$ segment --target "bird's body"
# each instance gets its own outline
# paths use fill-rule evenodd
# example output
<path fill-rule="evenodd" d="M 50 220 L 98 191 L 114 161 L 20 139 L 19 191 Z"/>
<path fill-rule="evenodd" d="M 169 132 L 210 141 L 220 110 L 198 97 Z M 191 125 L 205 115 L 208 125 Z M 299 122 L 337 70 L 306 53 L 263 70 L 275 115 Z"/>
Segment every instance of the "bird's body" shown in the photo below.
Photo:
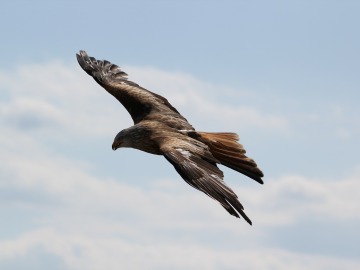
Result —
<path fill-rule="evenodd" d="M 236 133 L 216 133 L 198 132 L 188 122 L 164 97 L 149 91 L 126 79 L 127 74 L 117 66 L 105 60 L 101 61 L 87 55 L 83 50 L 77 56 L 80 66 L 111 94 L 120 101 L 130 114 L 134 122 L 134 125 L 119 132 L 116 136 L 112 146 L 113 150 L 122 147 L 129 147 L 137 149 L 153 154 L 162 155 L 174 166 L 177 171 L 188 184 L 201 191 L 217 201 L 232 215 L 239 217 L 239 213 L 251 225 L 250 219 L 245 214 L 236 194 L 224 183 L 222 171 L 216 165 L 222 164 L 246 175 L 262 184 L 263 174 L 254 161 L 246 156 L 242 145 L 237 142 L 239 138 Z"/>

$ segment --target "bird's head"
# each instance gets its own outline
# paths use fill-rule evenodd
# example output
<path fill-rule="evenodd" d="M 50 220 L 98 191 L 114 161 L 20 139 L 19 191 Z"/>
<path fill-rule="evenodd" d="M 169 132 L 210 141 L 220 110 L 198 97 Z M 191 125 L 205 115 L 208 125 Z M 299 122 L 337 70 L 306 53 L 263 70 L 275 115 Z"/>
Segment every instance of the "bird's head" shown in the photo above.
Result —
<path fill-rule="evenodd" d="M 112 148 L 114 151 L 118 149 L 119 148 L 123 147 L 127 147 L 128 145 L 127 146 L 126 130 L 123 130 L 119 132 L 114 139 L 114 141 L 112 145 Z"/>
<path fill-rule="evenodd" d="M 125 148 L 123 147 L 133 148 L 148 152 L 149 145 L 148 139 L 149 135 L 149 131 L 146 130 L 142 127 L 138 125 L 135 125 L 130 127 L 119 132 L 114 139 L 114 141 L 112 145 L 112 149 L 115 150 L 119 148 Z"/>

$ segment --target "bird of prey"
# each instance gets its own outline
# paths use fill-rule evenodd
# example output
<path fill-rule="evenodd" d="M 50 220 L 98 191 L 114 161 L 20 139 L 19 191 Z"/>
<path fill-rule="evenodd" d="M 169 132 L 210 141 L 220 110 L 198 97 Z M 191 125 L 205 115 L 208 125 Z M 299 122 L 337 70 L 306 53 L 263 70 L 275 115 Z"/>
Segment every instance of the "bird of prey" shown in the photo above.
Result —
<path fill-rule="evenodd" d="M 134 125 L 119 132 L 116 136 L 112 145 L 113 150 L 123 147 L 129 147 L 141 150 L 156 155 L 162 155 L 172 164 L 183 179 L 191 186 L 201 191 L 218 202 L 232 215 L 236 217 L 242 217 L 251 225 L 251 220 L 245 215 L 243 207 L 234 191 L 223 181 L 223 173 L 216 164 L 221 164 L 239 172 L 253 179 L 263 185 L 263 174 L 253 159 L 246 157 L 246 152 L 242 145 L 238 143 L 239 138 L 237 134 L 225 132 L 217 133 L 196 131 L 192 125 L 171 105 L 167 99 L 142 87 L 127 79 L 127 74 L 116 65 L 104 60 L 98 60 L 93 57 L 89 57 L 85 51 L 80 51 L 76 56 L 81 68 L 108 92 L 116 98 L 126 109 L 134 120 Z"/>

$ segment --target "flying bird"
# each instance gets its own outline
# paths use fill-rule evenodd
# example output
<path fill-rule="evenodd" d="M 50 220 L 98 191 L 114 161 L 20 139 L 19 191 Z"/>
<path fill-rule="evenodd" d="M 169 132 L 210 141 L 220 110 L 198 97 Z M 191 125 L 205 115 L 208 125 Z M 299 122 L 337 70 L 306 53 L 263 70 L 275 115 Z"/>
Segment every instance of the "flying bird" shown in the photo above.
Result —
<path fill-rule="evenodd" d="M 116 135 L 112 145 L 113 150 L 124 147 L 135 148 L 156 155 L 162 155 L 169 161 L 184 180 L 191 186 L 201 191 L 218 202 L 233 216 L 243 218 L 251 225 L 251 220 L 245 215 L 243 207 L 234 191 L 224 183 L 223 173 L 216 164 L 221 164 L 239 172 L 263 185 L 263 174 L 253 159 L 246 157 L 246 152 L 242 145 L 238 142 L 239 138 L 237 134 L 226 132 L 217 133 L 196 131 L 192 125 L 171 105 L 167 99 L 142 87 L 127 79 L 127 74 L 116 65 L 104 60 L 98 60 L 93 57 L 89 57 L 85 51 L 80 51 L 76 56 L 81 68 L 108 92 L 116 98 L 126 109 L 132 117 L 134 125 L 121 131 Z"/>

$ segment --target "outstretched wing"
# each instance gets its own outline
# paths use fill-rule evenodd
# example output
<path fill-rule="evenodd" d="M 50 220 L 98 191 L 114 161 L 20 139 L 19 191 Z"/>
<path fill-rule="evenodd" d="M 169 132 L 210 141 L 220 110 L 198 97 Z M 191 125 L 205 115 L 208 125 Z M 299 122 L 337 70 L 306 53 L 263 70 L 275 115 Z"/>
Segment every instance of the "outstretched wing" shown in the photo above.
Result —
<path fill-rule="evenodd" d="M 182 129 L 193 129 L 184 117 L 180 115 L 178 111 L 169 103 L 167 99 L 157 94 L 143 88 L 137 84 L 128 80 L 127 78 L 127 74 L 116 65 L 104 60 L 98 60 L 93 57 L 89 57 L 85 51 L 81 51 L 76 55 L 79 63 L 83 70 L 89 74 L 90 76 L 119 101 L 120 101 L 130 114 L 135 124 L 145 119 L 153 120 L 160 117 L 162 122 L 168 123 L 171 127 Z"/>
<path fill-rule="evenodd" d="M 223 173 L 216 165 L 216 159 L 211 156 L 211 154 L 208 156 L 201 155 L 199 151 L 193 151 L 178 147 L 170 146 L 169 144 L 165 144 L 162 148 L 163 154 L 168 161 L 174 166 L 176 170 L 187 183 L 193 187 L 203 192 L 207 195 L 220 203 L 230 214 L 239 218 L 239 213 L 251 226 L 252 222 L 243 211 L 244 209 L 237 196 L 231 188 L 227 186 L 223 180 Z"/>

